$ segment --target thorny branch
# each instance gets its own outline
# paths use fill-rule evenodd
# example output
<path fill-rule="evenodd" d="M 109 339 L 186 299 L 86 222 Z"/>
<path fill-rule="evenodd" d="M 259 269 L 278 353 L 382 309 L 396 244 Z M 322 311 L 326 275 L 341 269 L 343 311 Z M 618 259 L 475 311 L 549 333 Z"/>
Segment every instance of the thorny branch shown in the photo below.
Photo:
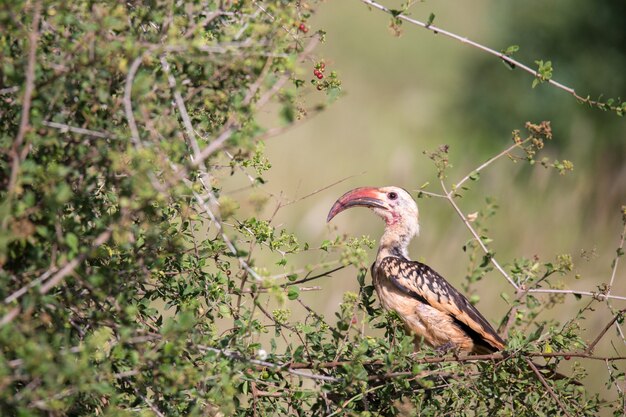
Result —
<path fill-rule="evenodd" d="M 448 37 L 492 55 L 502 60 L 507 63 L 513 68 L 518 68 L 551 85 L 568 93 L 580 102 L 594 107 L 616 111 L 622 111 L 620 107 L 613 106 L 599 101 L 591 100 L 589 96 L 585 97 L 578 95 L 574 89 L 552 79 L 543 79 L 538 71 L 529 67 L 521 62 L 502 52 L 497 51 L 493 49 L 464 37 L 431 24 L 414 19 L 402 14 L 398 14 L 386 7 L 372 0 L 359 0 L 369 6 L 390 14 L 396 18 L 421 27 L 434 33 Z"/>
<path fill-rule="evenodd" d="M 453 191 L 448 191 L 443 181 L 441 181 L 441 186 L 444 191 L 446 198 L 453 207 L 455 211 L 472 234 L 477 242 L 485 253 L 489 256 L 489 260 L 494 266 L 507 280 L 514 288 L 518 288 L 517 284 L 515 283 L 509 275 L 499 263 L 492 254 L 476 231 L 471 225 L 469 221 L 454 200 L 453 195 Z"/>

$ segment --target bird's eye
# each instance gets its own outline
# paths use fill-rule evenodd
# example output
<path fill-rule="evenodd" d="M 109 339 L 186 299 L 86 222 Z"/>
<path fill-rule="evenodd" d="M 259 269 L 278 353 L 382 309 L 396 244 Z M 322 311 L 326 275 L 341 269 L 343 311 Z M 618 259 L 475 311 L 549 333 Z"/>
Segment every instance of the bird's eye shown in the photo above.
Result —
<path fill-rule="evenodd" d="M 387 194 L 388 198 L 391 200 L 396 200 L 398 197 L 397 193 L 393 192 L 391 192 Z"/>

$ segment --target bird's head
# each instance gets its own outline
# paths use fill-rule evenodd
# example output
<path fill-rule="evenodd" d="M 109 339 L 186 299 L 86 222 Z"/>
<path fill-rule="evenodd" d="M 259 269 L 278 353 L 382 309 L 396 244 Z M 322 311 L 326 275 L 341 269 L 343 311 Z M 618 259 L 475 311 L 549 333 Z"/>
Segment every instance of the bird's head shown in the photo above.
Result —
<path fill-rule="evenodd" d="M 363 187 L 354 189 L 346 193 L 335 202 L 328 215 L 327 220 L 328 222 L 339 213 L 349 208 L 361 206 L 369 208 L 384 220 L 388 230 L 393 230 L 406 235 L 409 239 L 418 234 L 419 230 L 418 215 L 418 208 L 416 203 L 407 191 L 401 188 L 393 186 L 385 187 Z"/>

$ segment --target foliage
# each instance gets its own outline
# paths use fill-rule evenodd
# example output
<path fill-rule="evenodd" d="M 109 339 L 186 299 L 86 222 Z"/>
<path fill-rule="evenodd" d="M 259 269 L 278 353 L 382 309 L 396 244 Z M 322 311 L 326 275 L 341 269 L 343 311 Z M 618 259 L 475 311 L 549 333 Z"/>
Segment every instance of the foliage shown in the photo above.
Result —
<path fill-rule="evenodd" d="M 0 412 L 8 416 L 113 415 L 202 416 L 235 415 L 430 415 L 466 413 L 512 415 L 594 414 L 601 408 L 617 407 L 565 379 L 550 379 L 552 368 L 570 352 L 585 350 L 574 319 L 562 326 L 538 315 L 561 301 L 551 293 L 546 301 L 522 289 L 511 302 L 508 351 L 481 362 L 414 348 L 414 340 L 403 332 L 399 317 L 380 308 L 367 278 L 367 249 L 374 245 L 370 238 L 337 237 L 311 246 L 263 214 L 265 199 L 257 194 L 272 163 L 265 157 L 262 141 L 272 130 L 261 124 L 260 109 L 271 101 L 285 129 L 319 110 L 338 95 L 341 84 L 337 73 L 309 55 L 324 33 L 310 31 L 308 22 L 316 3 L 279 1 L 219 2 L 18 2 L 0 7 L 0 120 L 1 168 L 0 297 Z M 360 293 L 345 293 L 332 321 L 323 317 L 303 302 L 301 293 L 314 289 L 300 285 L 348 266 L 354 269 Z M 564 255 L 552 263 L 519 259 L 508 268 L 516 283 L 537 286 L 571 270 L 571 259 Z M 548 124 L 528 125 L 528 139 L 514 134 L 514 146 L 523 152 L 516 159 L 532 161 L 550 132 Z M 489 251 L 468 277 L 467 289 L 483 275 L 494 254 Z M 320 264 L 298 267 L 298 253 L 320 250 Z M 448 147 L 432 154 L 443 182 Z M 535 373 L 527 359 L 545 355 L 551 363 Z M 467 244 L 472 266 L 479 261 L 477 242 L 490 243 L 482 238 Z M 233 177 L 247 184 L 245 194 L 225 188 Z M 609 383 L 618 384 L 624 374 L 616 366 Z M 572 166 L 559 161 L 543 164 L 564 171 Z M 319 73 L 308 84 L 302 80 L 312 67 Z M 380 338 L 365 333 L 367 328 L 383 329 Z M 576 367 L 572 377 L 581 379 L 585 370 Z M 460 181 L 454 195 L 466 190 Z M 561 403 L 552 400 L 550 394 L 558 393 Z"/>

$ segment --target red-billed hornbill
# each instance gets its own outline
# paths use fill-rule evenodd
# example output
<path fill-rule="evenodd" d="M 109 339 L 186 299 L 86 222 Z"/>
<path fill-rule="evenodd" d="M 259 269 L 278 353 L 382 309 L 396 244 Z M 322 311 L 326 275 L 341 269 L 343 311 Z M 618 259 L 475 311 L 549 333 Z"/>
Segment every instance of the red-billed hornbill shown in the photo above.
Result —
<path fill-rule="evenodd" d="M 445 350 L 451 349 L 478 354 L 486 354 L 504 349 L 505 342 L 475 307 L 460 293 L 435 271 L 425 264 L 410 260 L 408 256 L 408 246 L 413 237 L 419 233 L 418 212 L 417 205 L 408 192 L 401 188 L 391 186 L 382 188 L 364 187 L 355 189 L 346 193 L 335 202 L 328 215 L 327 222 L 346 209 L 359 206 L 370 208 L 385 221 L 386 225 L 376 259 L 371 269 L 374 286 L 383 307 L 397 312 L 408 329 L 430 346 Z"/>

